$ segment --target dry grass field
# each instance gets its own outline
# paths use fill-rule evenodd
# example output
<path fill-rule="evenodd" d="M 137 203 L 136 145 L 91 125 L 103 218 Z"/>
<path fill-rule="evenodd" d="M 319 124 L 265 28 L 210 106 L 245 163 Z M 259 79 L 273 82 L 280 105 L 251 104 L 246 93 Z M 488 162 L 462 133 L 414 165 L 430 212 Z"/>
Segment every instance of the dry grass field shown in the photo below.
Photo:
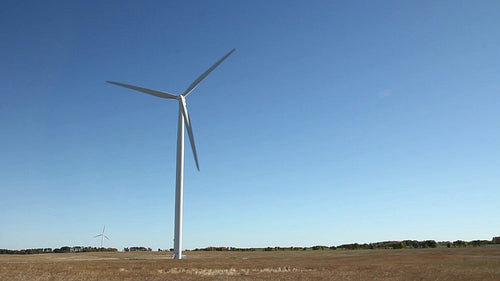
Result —
<path fill-rule="evenodd" d="M 22 255 L 0 255 L 0 280 L 500 280 L 500 247 L 483 247 L 479 248 L 457 248 L 382 250 L 346 250 L 263 252 L 186 252 L 188 260 L 171 260 L 169 252 L 89 253 Z"/>

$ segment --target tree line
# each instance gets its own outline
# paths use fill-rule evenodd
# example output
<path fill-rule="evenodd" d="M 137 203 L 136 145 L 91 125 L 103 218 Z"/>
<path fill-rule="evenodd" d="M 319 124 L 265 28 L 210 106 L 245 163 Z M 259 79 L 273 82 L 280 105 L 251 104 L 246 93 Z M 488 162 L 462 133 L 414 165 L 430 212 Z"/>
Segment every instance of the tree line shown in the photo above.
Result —
<path fill-rule="evenodd" d="M 452 241 L 443 241 L 437 242 L 434 240 L 428 240 L 420 241 L 414 240 L 392 241 L 387 241 L 371 243 L 357 244 L 359 243 L 344 244 L 337 246 L 330 246 L 318 245 L 310 247 L 281 247 L 249 248 L 225 247 L 215 247 L 197 248 L 191 251 L 278 251 L 333 250 L 349 250 L 372 249 L 393 249 L 416 248 L 428 248 L 445 247 L 449 248 L 472 247 L 478 247 L 496 244 L 500 244 L 500 236 L 491 238 L 493 240 L 478 240 L 466 241 L 460 240 Z M 75 246 L 71 247 L 67 246 L 53 249 L 51 248 L 40 248 L 16 250 L 0 249 L 0 254 L 36 254 L 59 253 L 101 252 L 117 252 L 117 248 L 89 247 Z M 124 252 L 147 251 L 152 251 L 152 248 L 140 247 L 128 247 L 123 249 Z M 171 247 L 170 251 L 174 251 Z M 160 248 L 158 251 L 162 251 Z"/>
<path fill-rule="evenodd" d="M 67 246 L 64 246 L 60 248 L 39 248 L 16 250 L 0 249 L 0 254 L 36 254 L 59 253 L 70 253 L 91 252 L 116 252 L 119 250 L 115 248 L 93 247 L 89 247 L 75 246 L 71 247 Z M 128 247 L 123 249 L 124 252 L 145 251 L 152 251 L 152 248 L 140 247 Z"/>
<path fill-rule="evenodd" d="M 127 247 L 123 249 L 124 252 L 128 252 L 143 251 L 152 251 L 152 248 L 138 247 Z M 160 249 L 159 250 L 160 252 Z"/>
<path fill-rule="evenodd" d="M 26 249 L 18 250 L 0 249 L 0 254 L 36 254 L 59 253 L 68 253 L 89 252 L 115 252 L 119 251 L 115 248 L 107 248 L 89 247 L 75 246 L 71 247 L 67 246 L 64 246 L 60 248 L 42 248 Z"/>
<path fill-rule="evenodd" d="M 420 241 L 414 240 L 392 241 L 387 241 L 371 243 L 357 244 L 359 243 L 344 244 L 337 246 L 332 246 L 318 245 L 310 247 L 281 247 L 249 248 L 225 247 L 217 247 L 197 248 L 192 251 L 277 251 L 322 250 L 350 250 L 373 249 L 390 249 L 421 248 L 428 248 L 445 247 L 449 248 L 468 247 L 478 247 L 496 244 L 500 244 L 500 235 L 499 237 L 495 237 L 491 240 L 476 240 L 468 241 L 457 240 L 452 242 L 450 241 L 443 241 L 437 242 L 434 240 L 428 240 Z"/>

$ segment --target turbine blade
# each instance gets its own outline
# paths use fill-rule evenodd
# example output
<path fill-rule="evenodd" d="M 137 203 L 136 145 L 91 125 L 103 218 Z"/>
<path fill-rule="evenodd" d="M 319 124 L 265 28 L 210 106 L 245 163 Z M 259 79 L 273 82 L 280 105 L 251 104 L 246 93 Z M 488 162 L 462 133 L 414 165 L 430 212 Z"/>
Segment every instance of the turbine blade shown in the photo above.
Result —
<path fill-rule="evenodd" d="M 102 235 L 103 234 L 100 234 L 95 236 L 93 237 L 96 238 Z"/>
<path fill-rule="evenodd" d="M 193 154 L 197 169 L 200 170 L 197 155 L 195 144 L 194 137 L 189 116 L 186 103 L 184 97 L 181 97 L 180 102 L 182 106 L 182 112 L 185 122 L 185 126 L 186 126 Z"/>
<path fill-rule="evenodd" d="M 114 84 L 120 86 L 128 88 L 142 92 L 159 97 L 164 98 L 172 99 L 176 99 L 177 97 L 178 96 L 169 93 L 158 91 L 140 87 L 135 86 L 121 83 L 110 81 L 105 81 L 108 83 Z"/>
<path fill-rule="evenodd" d="M 102 232 L 103 234 L 105 230 L 105 226 L 104 225 Z"/>
<path fill-rule="evenodd" d="M 221 63 L 230 55 L 236 50 L 234 49 L 233 49 L 223 57 L 212 66 L 199 77 L 192 83 L 182 95 L 185 96 L 187 96 L 201 81 Z"/>
<path fill-rule="evenodd" d="M 104 236 L 105 238 L 109 240 L 110 240 L 105 234 Z"/>

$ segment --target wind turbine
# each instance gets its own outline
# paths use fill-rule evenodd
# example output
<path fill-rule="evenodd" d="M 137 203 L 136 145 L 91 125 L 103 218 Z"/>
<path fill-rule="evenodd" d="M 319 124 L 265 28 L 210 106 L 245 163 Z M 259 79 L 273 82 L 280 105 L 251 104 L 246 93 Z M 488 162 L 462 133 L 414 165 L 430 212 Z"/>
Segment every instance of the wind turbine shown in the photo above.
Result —
<path fill-rule="evenodd" d="M 106 226 L 104 226 L 101 234 L 95 236 L 94 238 L 96 238 L 100 236 L 101 238 L 101 249 L 103 246 L 103 242 L 104 238 L 108 239 L 109 241 L 109 239 L 105 234 L 104 236 L 105 227 Z"/>
<path fill-rule="evenodd" d="M 106 82 L 156 96 L 161 98 L 172 99 L 176 99 L 179 103 L 177 141 L 176 174 L 175 208 L 174 246 L 174 252 L 173 259 L 182 259 L 182 228 L 183 206 L 183 189 L 184 167 L 184 127 L 186 127 L 188 134 L 196 166 L 199 172 L 199 166 L 191 124 L 186 103 L 186 98 L 197 86 L 201 81 L 230 55 L 236 50 L 233 49 L 220 59 L 200 76 L 186 89 L 184 93 L 180 95 L 176 95 L 169 93 L 135 86 L 111 81 L 106 81 Z"/>

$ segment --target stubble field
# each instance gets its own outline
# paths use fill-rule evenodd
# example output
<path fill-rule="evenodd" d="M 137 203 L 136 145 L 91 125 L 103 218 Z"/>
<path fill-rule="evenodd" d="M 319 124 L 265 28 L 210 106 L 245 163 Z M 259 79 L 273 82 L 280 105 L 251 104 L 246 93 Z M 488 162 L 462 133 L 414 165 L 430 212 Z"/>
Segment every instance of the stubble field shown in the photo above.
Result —
<path fill-rule="evenodd" d="M 500 280 L 500 247 L 481 247 L 475 248 L 376 250 L 344 250 L 264 252 L 185 252 L 189 258 L 185 260 L 171 260 L 169 252 L 89 253 L 22 255 L 0 255 L 0 280 Z"/>

